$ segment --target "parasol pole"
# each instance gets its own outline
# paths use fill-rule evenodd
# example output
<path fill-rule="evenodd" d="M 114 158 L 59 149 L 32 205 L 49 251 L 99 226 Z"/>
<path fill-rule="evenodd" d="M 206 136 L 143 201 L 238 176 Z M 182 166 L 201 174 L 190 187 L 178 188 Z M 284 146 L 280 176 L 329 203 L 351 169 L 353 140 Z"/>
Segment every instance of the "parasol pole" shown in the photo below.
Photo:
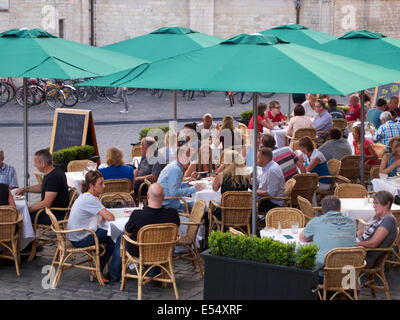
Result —
<path fill-rule="evenodd" d="M 364 103 L 365 99 L 364 95 L 364 91 L 360 91 L 361 105 L 361 127 L 360 146 L 360 152 L 361 156 L 360 167 L 360 176 L 361 184 L 364 185 L 364 164 L 365 154 L 364 150 L 365 132 L 365 127 L 364 129 L 365 120 L 364 122 L 365 108 Z"/>
<path fill-rule="evenodd" d="M 27 96 L 27 78 L 23 77 L 23 99 L 24 103 L 23 122 L 24 127 L 23 131 L 23 135 L 24 155 L 24 185 L 26 188 L 29 184 L 29 178 L 28 157 L 28 117 Z M 27 198 L 28 200 L 28 195 Z"/>
<path fill-rule="evenodd" d="M 257 200 L 257 147 L 258 125 L 257 102 L 258 93 L 254 91 L 253 96 L 253 160 L 252 183 L 252 234 L 255 235 L 256 233 L 256 214 L 257 210 L 256 206 Z"/>

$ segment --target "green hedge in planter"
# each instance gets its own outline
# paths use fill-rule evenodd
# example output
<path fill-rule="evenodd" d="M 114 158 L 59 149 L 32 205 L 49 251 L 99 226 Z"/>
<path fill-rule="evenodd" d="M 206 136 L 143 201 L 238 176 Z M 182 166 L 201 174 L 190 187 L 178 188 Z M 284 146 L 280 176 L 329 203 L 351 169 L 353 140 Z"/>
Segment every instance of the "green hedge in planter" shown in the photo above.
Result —
<path fill-rule="evenodd" d="M 52 157 L 53 155 L 53 161 L 54 163 L 63 164 L 67 164 L 71 161 L 73 160 L 77 160 L 88 159 L 94 156 L 95 153 L 94 146 L 85 145 L 83 146 L 75 146 L 65 149 L 61 149 L 57 151 L 53 152 Z"/>
<path fill-rule="evenodd" d="M 212 254 L 247 260 L 290 266 L 295 266 L 300 268 L 309 269 L 313 268 L 315 265 L 318 248 L 315 244 L 309 244 L 301 246 L 296 250 L 295 242 L 285 243 L 269 238 L 260 238 L 253 235 L 249 237 L 241 235 L 233 235 L 229 233 L 223 233 L 219 231 L 212 231 L 209 237 L 209 246 Z"/>
<path fill-rule="evenodd" d="M 241 113 L 241 119 L 246 120 L 250 120 L 252 116 L 252 112 L 253 112 L 252 110 L 248 110 Z"/>
<path fill-rule="evenodd" d="M 152 129 L 160 129 L 165 133 L 169 130 L 169 126 L 159 126 L 157 127 L 145 128 L 140 131 L 139 134 L 139 142 L 144 138 L 147 136 L 148 132 Z M 158 143 L 161 148 L 164 144 L 164 141 L 159 141 Z"/>

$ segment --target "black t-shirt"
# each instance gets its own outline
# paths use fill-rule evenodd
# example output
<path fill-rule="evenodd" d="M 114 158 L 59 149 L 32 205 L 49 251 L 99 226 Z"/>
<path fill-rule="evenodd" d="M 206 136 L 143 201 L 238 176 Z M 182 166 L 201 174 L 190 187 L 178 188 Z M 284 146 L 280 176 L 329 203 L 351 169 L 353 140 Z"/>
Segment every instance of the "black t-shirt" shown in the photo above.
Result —
<path fill-rule="evenodd" d="M 0 184 L 0 205 L 8 205 L 9 192 L 9 188 L 8 185 L 4 184 Z"/>
<path fill-rule="evenodd" d="M 57 195 L 50 207 L 64 208 L 68 207 L 69 201 L 69 195 L 67 181 L 65 173 L 60 169 L 56 168 L 44 176 L 42 184 L 41 195 L 41 200 L 44 200 L 45 194 L 47 192 L 57 192 Z M 65 215 L 65 212 L 52 212 L 56 215 Z"/>
<path fill-rule="evenodd" d="M 133 211 L 128 221 L 125 226 L 125 230 L 129 233 L 132 233 L 131 239 L 135 241 L 137 240 L 137 234 L 140 229 L 144 226 L 152 224 L 169 223 L 175 223 L 179 227 L 180 223 L 180 219 L 176 209 L 172 208 L 167 208 L 163 207 L 158 209 L 152 208 L 146 206 L 141 210 L 137 210 Z M 139 254 L 138 247 L 127 243 L 127 249 L 129 253 L 133 256 L 138 257 Z"/>

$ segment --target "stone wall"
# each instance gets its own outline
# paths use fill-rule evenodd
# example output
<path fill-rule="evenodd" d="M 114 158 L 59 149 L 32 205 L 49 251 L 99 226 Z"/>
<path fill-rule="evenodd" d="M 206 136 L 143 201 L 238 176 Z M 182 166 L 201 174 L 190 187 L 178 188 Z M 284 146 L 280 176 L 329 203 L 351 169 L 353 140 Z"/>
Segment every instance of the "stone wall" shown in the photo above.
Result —
<path fill-rule="evenodd" d="M 206 33 L 226 38 L 244 32 L 250 33 L 267 29 L 282 24 L 295 23 L 296 15 L 294 0 L 95 0 L 95 42 L 97 46 L 102 46 L 148 33 L 162 26 L 185 26 Z M 398 20 L 400 9 L 400 0 L 304 0 L 300 13 L 300 23 L 316 30 L 339 35 L 354 29 L 368 29 L 394 37 L 400 38 L 400 28 Z M 89 44 L 90 26 L 89 0 L 0 0 L 0 30 L 4 31 L 13 28 L 27 27 L 32 28 L 36 27 L 44 29 L 59 36 L 59 19 L 64 19 L 64 38 Z"/>

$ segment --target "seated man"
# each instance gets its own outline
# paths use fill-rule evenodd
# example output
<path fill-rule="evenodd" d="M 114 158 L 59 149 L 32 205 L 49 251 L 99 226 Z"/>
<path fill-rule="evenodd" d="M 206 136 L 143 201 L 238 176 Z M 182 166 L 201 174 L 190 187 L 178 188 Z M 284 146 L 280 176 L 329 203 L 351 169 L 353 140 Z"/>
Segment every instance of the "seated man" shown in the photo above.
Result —
<path fill-rule="evenodd" d="M 400 116 L 399 100 L 398 96 L 392 96 L 390 99 L 388 106 L 388 110 L 391 114 L 394 120 Z"/>
<path fill-rule="evenodd" d="M 153 183 L 149 188 L 147 195 L 148 205 L 140 210 L 136 210 L 134 214 L 131 215 L 125 226 L 125 234 L 133 240 L 137 242 L 137 232 L 143 227 L 147 225 L 165 223 L 174 223 L 179 227 L 180 223 L 180 219 L 176 209 L 164 207 L 162 203 L 165 197 L 163 187 L 158 183 Z M 139 257 L 139 251 L 137 246 L 127 243 L 127 250 L 132 256 Z M 160 272 L 160 267 L 149 270 L 149 275 L 153 276 Z"/>
<path fill-rule="evenodd" d="M 263 148 L 258 151 L 257 160 L 258 165 L 262 168 L 262 172 L 257 178 L 258 182 L 258 186 L 257 195 L 259 198 L 266 197 L 285 197 L 285 181 L 282 170 L 276 162 L 272 160 L 273 156 L 272 150 L 269 148 Z M 265 199 L 261 204 L 259 208 L 259 212 L 267 212 L 271 209 L 283 206 L 283 200 Z"/>
<path fill-rule="evenodd" d="M 213 121 L 212 115 L 209 113 L 207 113 L 203 115 L 202 119 L 202 123 L 199 124 L 196 129 L 198 134 L 200 134 L 201 140 L 207 139 L 212 136 L 212 141 L 214 140 L 218 133 L 219 125 L 214 122 Z"/>
<path fill-rule="evenodd" d="M 313 126 L 317 131 L 317 135 L 318 137 L 321 141 L 327 137 L 329 131 L 332 127 L 333 125 L 332 118 L 330 114 L 325 108 L 324 102 L 321 100 L 317 100 L 315 104 L 314 110 L 318 115 L 314 118 L 313 122 Z"/>
<path fill-rule="evenodd" d="M 346 119 L 344 111 L 337 108 L 337 103 L 335 99 L 330 99 L 328 102 L 328 111 L 333 119 Z"/>
<path fill-rule="evenodd" d="M 327 196 L 322 201 L 322 215 L 314 218 L 310 220 L 304 229 L 300 234 L 299 238 L 301 242 L 314 242 L 319 248 L 316 258 L 317 265 L 323 265 L 326 253 L 332 249 L 342 247 L 356 247 L 356 225 L 355 218 L 350 216 L 345 216 L 340 212 L 341 206 L 340 200 L 335 196 Z"/>
<path fill-rule="evenodd" d="M 273 136 L 269 134 L 264 134 L 261 140 L 261 147 L 271 148 L 273 155 L 273 159 L 280 167 L 282 171 L 284 176 L 285 182 L 300 172 L 305 172 L 304 163 L 300 162 L 295 152 L 289 147 L 285 146 L 279 149 L 275 147 L 275 140 Z"/>
<path fill-rule="evenodd" d="M 14 188 L 18 188 L 18 185 L 15 168 L 11 166 L 4 163 L 4 152 L 1 148 L 0 151 L 0 183 L 6 184 L 8 185 L 10 190 Z"/>
<path fill-rule="evenodd" d="M 351 105 L 346 113 L 346 120 L 349 122 L 358 121 L 356 120 L 361 119 L 361 106 L 359 102 L 359 98 L 357 94 L 353 94 L 350 98 L 349 104 Z"/>
<path fill-rule="evenodd" d="M 280 110 L 281 107 L 279 102 L 277 101 L 272 101 L 269 103 L 269 107 L 270 109 L 267 114 L 269 120 L 270 119 L 272 122 L 272 126 L 281 125 L 285 123 L 286 119 L 283 115 Z"/>
<path fill-rule="evenodd" d="M 157 155 L 157 150 L 148 150 L 157 141 L 152 137 L 146 137 L 141 140 L 141 152 L 142 156 L 138 168 L 134 170 L 135 183 L 134 187 L 134 191 L 137 195 L 139 187 L 144 181 L 146 179 L 152 183 L 156 182 L 161 171 L 164 166 L 158 162 Z M 147 186 L 145 185 L 142 189 L 142 195 L 147 194 Z M 147 156 L 151 157 L 149 160 Z"/>
<path fill-rule="evenodd" d="M 366 116 L 366 120 L 374 125 L 375 129 L 378 129 L 381 125 L 380 115 L 387 109 L 387 103 L 385 99 L 380 98 L 377 102 L 376 107 L 369 109 Z"/>
<path fill-rule="evenodd" d="M 341 160 L 343 156 L 348 155 L 352 155 L 352 150 L 350 145 L 347 139 L 342 138 L 342 133 L 340 129 L 334 127 L 329 130 L 328 136 L 328 140 L 321 146 L 317 149 L 325 156 L 326 161 L 333 159 Z"/>
<path fill-rule="evenodd" d="M 400 135 L 400 123 L 399 123 L 392 121 L 392 116 L 390 112 L 386 111 L 380 115 L 381 123 L 381 125 L 375 134 L 374 139 L 375 142 L 381 143 L 387 146 L 389 145 L 389 142 L 392 138 Z"/>
<path fill-rule="evenodd" d="M 22 195 L 26 192 L 41 193 L 41 200 L 28 208 L 31 215 L 31 219 L 33 223 L 38 211 L 47 207 L 51 207 L 64 208 L 68 207 L 69 201 L 69 195 L 67 181 L 65 173 L 60 169 L 54 167 L 53 164 L 52 156 L 47 149 L 38 150 L 34 155 L 34 165 L 40 172 L 44 174 L 43 183 L 23 188 L 17 189 L 15 193 L 17 195 Z M 39 216 L 38 224 L 51 225 L 51 221 L 47 214 L 43 213 Z M 65 211 L 58 211 L 54 210 L 53 213 L 56 216 L 57 220 L 62 220 L 65 215 Z"/>
<path fill-rule="evenodd" d="M 396 218 L 391 213 L 391 206 L 394 200 L 393 195 L 387 191 L 380 191 L 373 195 L 373 203 L 375 211 L 375 215 L 369 222 L 367 226 L 357 231 L 357 245 L 367 248 L 388 248 L 393 242 L 397 235 L 397 227 L 398 227 Z M 384 253 L 379 251 L 372 252 L 372 251 L 367 252 L 366 261 L 367 263 L 366 268 L 372 268 L 379 256 Z"/>
<path fill-rule="evenodd" d="M 191 149 L 187 147 L 183 146 L 177 149 L 177 159 L 168 164 L 161 172 L 159 177 L 157 181 L 163 187 L 166 197 L 180 197 L 189 196 L 197 191 L 201 191 L 201 184 L 196 184 L 191 187 L 187 182 L 185 183 L 182 182 L 184 172 L 190 164 L 190 153 Z M 185 212 L 185 206 L 177 199 L 172 199 L 170 200 L 164 200 L 163 205 L 167 208 L 174 208 L 181 212 Z M 193 172 L 192 176 L 196 176 L 198 172 Z M 192 177 L 189 181 L 189 182 L 194 180 Z"/>

